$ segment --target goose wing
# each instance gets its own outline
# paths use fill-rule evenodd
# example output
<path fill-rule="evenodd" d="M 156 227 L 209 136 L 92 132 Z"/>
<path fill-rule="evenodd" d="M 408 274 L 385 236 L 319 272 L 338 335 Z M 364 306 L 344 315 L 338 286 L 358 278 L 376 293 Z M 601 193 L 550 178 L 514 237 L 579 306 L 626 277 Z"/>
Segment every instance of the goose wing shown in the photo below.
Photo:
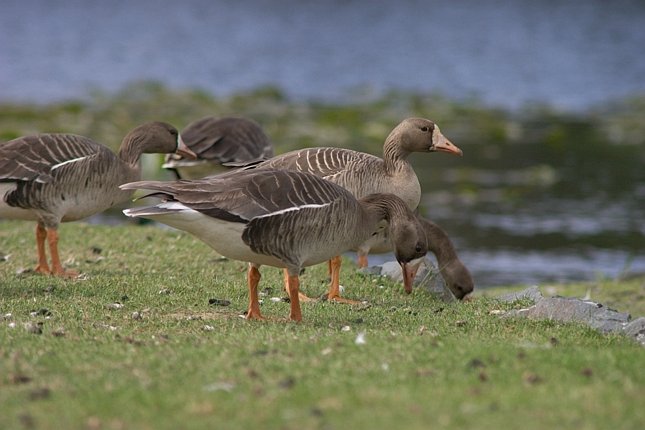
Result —
<path fill-rule="evenodd" d="M 371 162 L 377 162 L 379 158 L 369 154 L 342 148 L 326 147 L 320 147 L 316 148 L 310 148 L 289 152 L 275 157 L 255 166 L 255 168 L 269 168 L 293 170 L 310 173 L 329 180 L 333 180 L 340 175 L 351 173 L 358 165 Z"/>
<path fill-rule="evenodd" d="M 225 163 L 230 162 L 239 162 L 257 160 L 273 156 L 273 148 L 268 138 L 260 126 L 255 122 L 245 118 L 228 117 L 224 118 L 207 117 L 189 124 L 182 132 L 182 139 L 189 148 L 198 155 L 198 159 L 215 160 Z"/>
<path fill-rule="evenodd" d="M 29 181 L 44 183 L 52 181 L 55 170 L 95 156 L 104 151 L 111 153 L 107 148 L 88 138 L 82 136 L 70 134 L 41 134 L 22 137 L 10 141 L 0 145 L 0 182 Z"/>
<path fill-rule="evenodd" d="M 316 206 L 327 205 L 340 198 L 352 197 L 347 191 L 336 185 L 310 174 L 268 169 L 262 169 L 261 171 L 247 170 L 236 172 L 232 175 L 227 174 L 199 180 L 181 180 L 172 182 L 142 181 L 121 185 L 122 189 L 137 189 L 150 191 L 146 196 L 160 197 L 167 202 L 179 202 L 184 206 L 209 216 L 230 221 L 247 223 L 256 217 L 265 217 Z"/>

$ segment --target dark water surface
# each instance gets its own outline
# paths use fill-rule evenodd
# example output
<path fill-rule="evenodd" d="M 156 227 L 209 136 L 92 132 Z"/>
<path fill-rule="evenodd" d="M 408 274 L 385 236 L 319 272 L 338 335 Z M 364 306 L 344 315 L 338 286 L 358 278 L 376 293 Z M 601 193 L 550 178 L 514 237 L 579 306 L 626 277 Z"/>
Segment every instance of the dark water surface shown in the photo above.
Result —
<path fill-rule="evenodd" d="M 613 99 L 645 93 L 645 2 L 624 0 L 548 1 L 423 1 L 403 0 L 395 2 L 335 0 L 326 2 L 261 0 L 232 2 L 218 0 L 154 1 L 94 1 L 6 0 L 0 7 L 0 102 L 15 101 L 45 103 L 88 96 L 91 90 L 114 91 L 133 81 L 153 79 L 176 88 L 201 88 L 218 96 L 275 84 L 291 98 L 346 101 L 392 89 L 441 93 L 450 98 L 465 99 L 474 96 L 486 103 L 513 110 L 535 101 L 568 110 L 585 110 Z M 444 155 L 412 156 L 425 193 L 422 204 L 424 212 L 447 229 L 480 287 L 501 284 L 593 279 L 599 276 L 618 276 L 623 273 L 645 272 L 645 171 L 634 148 L 618 147 L 608 153 L 580 147 L 574 152 L 545 154 L 539 142 L 512 148 L 463 145 L 444 123 L 441 129 L 465 151 L 464 159 L 446 159 Z"/>
<path fill-rule="evenodd" d="M 90 88 L 114 91 L 135 80 L 152 79 L 174 87 L 199 87 L 220 96 L 266 84 L 276 85 L 294 97 L 345 100 L 359 87 L 379 92 L 390 88 L 439 92 L 450 97 L 480 96 L 485 102 L 512 108 L 534 100 L 574 110 L 611 99 L 645 91 L 645 2 L 635 0 L 523 1 L 481 0 L 434 0 L 366 1 L 258 0 L 234 2 L 219 0 L 127 0 L 96 1 L 77 0 L 3 0 L 0 15 L 0 101 L 15 100 L 44 102 L 85 96 Z"/>

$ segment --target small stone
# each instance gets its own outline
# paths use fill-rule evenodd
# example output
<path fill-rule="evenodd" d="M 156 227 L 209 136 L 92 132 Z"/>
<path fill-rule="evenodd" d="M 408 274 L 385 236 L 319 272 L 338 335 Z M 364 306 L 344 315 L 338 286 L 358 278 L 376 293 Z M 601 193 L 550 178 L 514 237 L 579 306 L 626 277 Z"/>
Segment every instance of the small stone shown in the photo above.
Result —
<path fill-rule="evenodd" d="M 232 303 L 230 302 L 232 301 L 225 299 L 212 298 L 208 300 L 209 305 L 218 306 L 228 306 Z"/>
<path fill-rule="evenodd" d="M 142 318 L 142 314 L 140 312 L 136 311 L 131 314 L 131 318 L 134 320 L 141 320 Z"/>
<path fill-rule="evenodd" d="M 117 302 L 106 305 L 106 307 L 109 309 L 116 310 L 120 309 L 124 307 L 124 305 L 118 302 Z"/>
<path fill-rule="evenodd" d="M 343 332 L 347 332 L 351 331 L 351 327 L 347 325 L 346 325 L 341 328 L 342 333 Z"/>
<path fill-rule="evenodd" d="M 60 327 L 52 331 L 52 335 L 56 337 L 62 337 L 66 335 L 64 328 Z"/>
<path fill-rule="evenodd" d="M 36 400 L 46 399 L 50 397 L 51 393 L 50 389 L 47 387 L 40 387 L 42 388 L 37 388 L 29 392 L 29 399 L 33 401 Z"/>
<path fill-rule="evenodd" d="M 355 344 L 357 345 L 361 345 L 366 344 L 365 333 L 366 332 L 359 332 L 356 337 L 355 340 Z"/>
<path fill-rule="evenodd" d="M 51 311 L 46 308 L 42 308 L 36 311 L 32 311 L 29 315 L 33 317 L 42 316 L 48 317 L 52 316 L 52 315 Z"/>
<path fill-rule="evenodd" d="M 170 289 L 164 288 L 158 291 L 159 296 L 160 295 L 167 295 L 171 293 Z"/>
<path fill-rule="evenodd" d="M 487 366 L 485 364 L 482 360 L 478 358 L 474 358 L 468 363 L 468 367 L 473 368 L 483 368 Z"/>
<path fill-rule="evenodd" d="M 25 324 L 25 328 L 29 333 L 36 334 L 42 334 L 42 323 L 33 323 L 29 322 Z"/>
<path fill-rule="evenodd" d="M 214 331 L 215 328 L 213 326 L 209 325 L 205 325 L 201 328 L 205 331 Z"/>
<path fill-rule="evenodd" d="M 280 381 L 279 384 L 280 387 L 286 389 L 291 389 L 295 384 L 295 378 L 294 378 L 290 376 Z"/>
<path fill-rule="evenodd" d="M 522 377 L 525 383 L 532 385 L 542 382 L 543 380 L 540 376 L 532 372 L 528 371 L 524 373 Z"/>

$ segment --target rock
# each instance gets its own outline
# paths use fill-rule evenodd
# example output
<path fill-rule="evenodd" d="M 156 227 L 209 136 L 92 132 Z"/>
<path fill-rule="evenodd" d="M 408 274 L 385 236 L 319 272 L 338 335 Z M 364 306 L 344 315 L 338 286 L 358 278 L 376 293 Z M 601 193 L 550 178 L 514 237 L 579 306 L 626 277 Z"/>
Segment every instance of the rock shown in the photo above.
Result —
<path fill-rule="evenodd" d="M 624 328 L 624 333 L 628 336 L 633 338 L 642 345 L 645 346 L 645 317 L 640 317 L 627 324 Z"/>
<path fill-rule="evenodd" d="M 526 309 L 508 312 L 506 316 L 523 316 L 536 319 L 548 319 L 565 322 L 579 322 L 606 333 L 611 332 L 621 331 L 629 321 L 630 317 L 629 313 L 621 313 L 605 307 L 601 304 L 595 302 L 582 300 L 575 298 L 553 297 L 551 298 L 541 298 L 532 306 Z"/>
<path fill-rule="evenodd" d="M 535 304 L 525 309 L 513 310 L 504 313 L 503 317 L 518 316 L 536 319 L 547 319 L 565 322 L 577 322 L 585 324 L 604 333 L 612 333 L 621 332 L 636 339 L 640 343 L 645 345 L 645 318 L 642 317 L 630 322 L 631 317 L 629 313 L 624 313 L 608 308 L 601 304 L 588 300 L 576 298 L 558 297 L 543 297 L 536 285 L 520 292 L 507 294 L 498 297 L 499 301 L 510 302 L 523 299 L 531 299 Z"/>
<path fill-rule="evenodd" d="M 536 303 L 543 298 L 542 294 L 537 286 L 532 286 L 522 291 L 505 294 L 498 297 L 496 299 L 506 302 L 513 302 L 518 300 L 529 299 Z"/>
<path fill-rule="evenodd" d="M 446 286 L 443 280 L 431 259 L 426 256 L 423 261 L 416 275 L 413 285 L 416 288 L 421 288 L 437 298 L 445 302 L 451 302 L 457 300 L 452 293 Z M 369 275 L 382 276 L 386 276 L 394 281 L 402 283 L 403 279 L 400 263 L 394 261 L 390 261 L 380 265 L 361 269 L 362 273 Z"/>

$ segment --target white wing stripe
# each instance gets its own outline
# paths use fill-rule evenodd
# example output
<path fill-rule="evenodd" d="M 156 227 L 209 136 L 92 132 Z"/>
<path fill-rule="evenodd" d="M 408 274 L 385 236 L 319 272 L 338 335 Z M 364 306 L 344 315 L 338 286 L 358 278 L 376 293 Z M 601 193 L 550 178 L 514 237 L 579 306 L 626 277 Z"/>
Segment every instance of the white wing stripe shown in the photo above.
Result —
<path fill-rule="evenodd" d="M 50 171 L 52 171 L 67 164 L 68 164 L 84 160 L 85 159 L 89 157 L 87 156 L 82 156 L 84 157 L 74 158 L 76 159 L 67 160 L 63 162 L 57 164 L 51 167 Z"/>
<path fill-rule="evenodd" d="M 332 203 L 327 203 L 323 204 L 308 204 L 300 206 L 284 209 L 255 217 L 256 218 L 261 218 L 275 216 L 294 211 L 298 211 L 302 209 L 309 208 L 320 208 L 325 207 L 330 205 Z"/>

